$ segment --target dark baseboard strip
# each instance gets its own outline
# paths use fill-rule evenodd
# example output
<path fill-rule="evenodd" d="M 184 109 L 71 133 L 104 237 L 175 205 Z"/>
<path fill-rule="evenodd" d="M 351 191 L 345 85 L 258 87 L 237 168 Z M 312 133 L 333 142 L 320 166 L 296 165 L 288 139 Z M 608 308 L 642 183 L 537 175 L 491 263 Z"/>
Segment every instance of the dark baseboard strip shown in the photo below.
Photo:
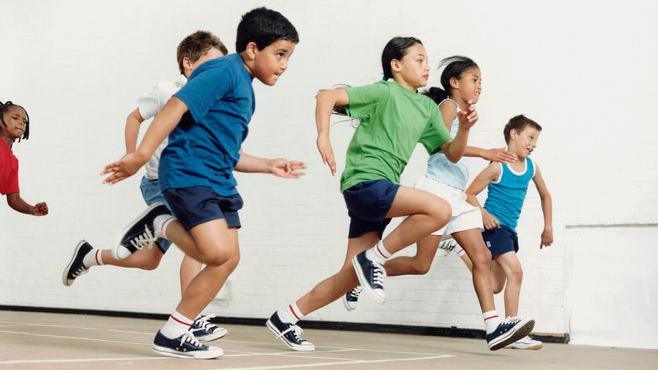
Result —
<path fill-rule="evenodd" d="M 303 321 L 303 328 L 308 329 L 335 330 L 403 334 L 484 339 L 486 334 L 483 330 L 465 329 L 454 327 L 440 327 L 376 324 L 326 321 Z M 23 306 L 0 305 L 0 310 L 10 311 L 76 314 L 149 319 L 166 320 L 169 315 L 163 314 L 121 311 L 115 311 L 84 309 L 58 308 Z M 261 326 L 265 324 L 266 319 L 227 317 L 216 317 L 210 321 L 219 324 L 229 324 L 238 325 Z M 534 338 L 546 343 L 569 343 L 569 337 L 568 332 L 563 334 L 532 334 Z"/>

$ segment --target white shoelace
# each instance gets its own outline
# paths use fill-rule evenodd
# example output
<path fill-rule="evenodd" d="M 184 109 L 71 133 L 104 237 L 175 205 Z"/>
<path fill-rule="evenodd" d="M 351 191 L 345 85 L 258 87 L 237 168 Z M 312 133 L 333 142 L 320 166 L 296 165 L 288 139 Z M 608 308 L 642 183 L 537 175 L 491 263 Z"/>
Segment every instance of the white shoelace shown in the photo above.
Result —
<path fill-rule="evenodd" d="M 363 289 L 364 288 L 359 285 L 358 285 L 349 292 L 350 296 L 354 298 L 358 298 L 362 292 Z"/>
<path fill-rule="evenodd" d="M 216 316 L 214 315 L 206 315 L 208 316 L 203 316 L 196 320 L 196 322 L 200 325 L 195 329 L 198 330 L 203 330 L 205 331 L 209 329 L 209 328 L 216 327 L 216 325 L 208 321 L 212 318 Z"/>
<path fill-rule="evenodd" d="M 139 250 L 143 249 L 144 247 L 151 248 L 157 239 L 147 225 L 145 227 L 145 231 L 137 236 L 130 240 L 130 244 L 135 248 Z"/>
<path fill-rule="evenodd" d="M 199 341 L 188 331 L 182 335 L 180 343 L 180 345 L 182 348 L 185 342 L 189 342 L 191 344 L 196 347 L 201 347 L 201 345 Z"/>
<path fill-rule="evenodd" d="M 76 270 L 72 275 L 75 278 L 79 277 L 81 275 L 87 271 L 87 268 L 83 266 Z"/>
<path fill-rule="evenodd" d="M 304 342 L 304 340 L 300 337 L 303 333 L 303 329 L 297 325 L 293 325 L 281 333 L 278 337 L 281 337 L 288 333 L 292 331 L 293 334 L 297 342 Z"/>
<path fill-rule="evenodd" d="M 373 272 L 373 283 L 383 287 L 383 281 L 386 276 L 386 274 L 385 270 L 382 265 L 379 264 L 375 262 L 372 264 L 376 267 L 375 268 Z"/>

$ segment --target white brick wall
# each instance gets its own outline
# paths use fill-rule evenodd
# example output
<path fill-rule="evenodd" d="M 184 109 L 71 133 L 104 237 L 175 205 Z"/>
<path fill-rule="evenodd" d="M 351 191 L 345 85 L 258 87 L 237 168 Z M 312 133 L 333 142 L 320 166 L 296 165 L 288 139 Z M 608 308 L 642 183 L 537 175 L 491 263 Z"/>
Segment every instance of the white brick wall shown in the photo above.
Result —
<path fill-rule="evenodd" d="M 655 64 L 658 48 L 652 37 L 657 33 L 656 4 L 650 1 L 613 5 L 555 2 L 527 5 L 523 2 L 495 3 L 480 1 L 439 6 L 431 0 L 403 8 L 395 1 L 368 2 L 332 1 L 301 2 L 268 0 L 267 5 L 288 15 L 300 32 L 301 40 L 285 76 L 274 89 L 256 83 L 257 109 L 244 150 L 262 156 L 286 155 L 307 161 L 309 173 L 300 181 L 285 181 L 260 175 L 238 175 L 245 204 L 241 237 L 242 260 L 229 285 L 208 310 L 236 317 L 266 317 L 272 310 L 295 299 L 338 268 L 344 258 L 348 220 L 336 178 L 331 178 L 315 151 L 314 92 L 338 83 L 363 84 L 378 80 L 381 48 L 394 35 L 415 35 L 424 41 L 435 67 L 441 58 L 457 53 L 472 56 L 482 67 L 485 89 L 479 108 L 481 119 L 471 136 L 472 144 L 502 147 L 502 126 L 512 116 L 522 112 L 545 126 L 535 157 L 554 196 L 555 246 L 539 251 L 538 244 L 542 218 L 536 191 L 530 191 L 519 227 L 522 259 L 526 271 L 520 312 L 537 319 L 537 332 L 563 333 L 569 331 L 570 310 L 565 306 L 570 250 L 581 246 L 567 244 L 565 224 L 658 223 L 658 165 L 656 161 L 658 76 Z M 76 242 L 83 236 L 98 245 L 109 246 L 122 226 L 143 207 L 137 177 L 113 187 L 102 185 L 97 174 L 102 165 L 121 156 L 123 121 L 138 97 L 159 80 L 176 78 L 175 48 L 180 39 L 199 28 L 214 31 L 232 50 L 239 14 L 263 2 L 247 1 L 238 5 L 205 1 L 92 2 L 79 1 L 25 2 L 10 5 L 0 26 L 3 56 L 0 61 L 0 100 L 11 99 L 26 106 L 32 119 L 32 138 L 14 146 L 21 163 L 21 190 L 27 201 L 48 200 L 52 214 L 42 219 L 13 214 L 4 203 L 0 207 L 0 304 L 157 312 L 170 312 L 178 299 L 178 251 L 169 254 L 156 272 L 121 271 L 117 268 L 95 269 L 69 289 L 60 284 L 60 273 Z M 311 315 L 309 319 L 472 328 L 482 328 L 481 318 L 468 273 L 456 257 L 436 260 L 428 276 L 388 279 L 386 304 L 379 307 L 364 300 L 356 312 L 347 314 L 338 302 Z M 333 127 L 332 139 L 340 168 L 352 129 L 346 123 Z M 418 149 L 402 179 L 410 185 L 423 173 L 427 155 Z M 644 243 L 646 236 L 628 235 L 628 246 Z M 617 272 L 623 279 L 634 266 L 619 266 Z M 485 163 L 473 162 L 474 175 Z M 603 252 L 591 247 L 592 258 Z M 502 313 L 502 298 L 496 298 Z M 437 84 L 437 72 L 430 79 Z"/>

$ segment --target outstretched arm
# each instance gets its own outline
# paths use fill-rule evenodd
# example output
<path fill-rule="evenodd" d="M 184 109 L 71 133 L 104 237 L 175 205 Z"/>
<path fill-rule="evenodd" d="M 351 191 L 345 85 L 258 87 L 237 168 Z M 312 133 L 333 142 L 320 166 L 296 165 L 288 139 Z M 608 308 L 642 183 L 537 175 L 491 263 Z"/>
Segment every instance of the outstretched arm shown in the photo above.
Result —
<path fill-rule="evenodd" d="M 235 167 L 236 171 L 248 173 L 268 173 L 278 177 L 287 178 L 298 178 L 305 174 L 302 170 L 306 168 L 304 163 L 299 161 L 291 161 L 284 158 L 274 158 L 270 159 L 257 157 L 244 152 L 241 149 L 240 154 L 240 158 Z"/>
<path fill-rule="evenodd" d="M 465 191 L 467 198 L 467 202 L 481 209 L 483 218 L 483 222 L 486 229 L 498 228 L 500 224 L 496 217 L 487 212 L 479 202 L 476 196 L 493 181 L 495 181 L 500 175 L 500 166 L 496 163 L 491 163 L 478 175 Z"/>
<path fill-rule="evenodd" d="M 48 214 L 48 208 L 46 203 L 42 202 L 38 203 L 33 206 L 26 202 L 21 198 L 20 193 L 13 193 L 7 195 L 7 202 L 10 207 L 16 211 L 21 213 L 26 214 L 37 216 L 44 216 Z"/>
<path fill-rule="evenodd" d="M 113 184 L 125 179 L 135 173 L 150 158 L 157 148 L 162 142 L 177 125 L 184 114 L 188 109 L 185 103 L 176 97 L 172 97 L 166 104 L 161 111 L 156 117 L 146 132 L 142 141 L 136 151 L 128 154 L 118 161 L 106 165 L 102 173 L 110 175 L 103 181 L 108 184 Z"/>
<path fill-rule="evenodd" d="M 485 149 L 477 147 L 467 146 L 465 150 L 463 155 L 467 157 L 476 157 L 481 158 L 488 161 L 495 162 L 499 162 L 512 163 L 516 161 L 516 156 L 508 152 L 507 153 L 505 148 L 499 148 Z"/>
<path fill-rule="evenodd" d="M 345 106 L 349 104 L 349 98 L 347 93 L 344 89 L 320 90 L 316 96 L 316 115 L 317 137 L 316 143 L 324 164 L 328 165 L 333 176 L 336 172 L 336 167 L 334 153 L 330 141 L 329 129 L 330 125 L 330 119 L 332 111 L 335 106 Z"/>
<path fill-rule="evenodd" d="M 126 153 L 131 153 L 136 151 L 138 137 L 141 124 L 144 120 L 140 113 L 138 108 L 136 108 L 127 117 L 125 126 L 124 135 L 125 139 Z"/>
<path fill-rule="evenodd" d="M 540 249 L 546 246 L 550 246 L 553 241 L 552 209 L 552 198 L 538 167 L 535 164 L 535 175 L 533 179 L 541 200 L 541 205 L 544 217 L 544 229 L 541 235 Z"/>

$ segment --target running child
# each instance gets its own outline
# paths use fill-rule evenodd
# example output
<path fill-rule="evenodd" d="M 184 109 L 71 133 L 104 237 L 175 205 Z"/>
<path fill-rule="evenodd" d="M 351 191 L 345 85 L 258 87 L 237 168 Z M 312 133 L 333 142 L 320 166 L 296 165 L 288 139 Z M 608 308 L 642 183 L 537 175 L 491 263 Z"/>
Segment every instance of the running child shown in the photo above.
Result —
<path fill-rule="evenodd" d="M 163 140 L 169 135 L 169 143 L 162 153 L 158 174 L 163 193 L 173 212 L 175 219 L 163 205 L 155 207 L 129 226 L 117 249 L 135 252 L 135 244 L 152 242 L 154 238 L 163 237 L 173 242 L 188 255 L 206 266 L 190 283 L 176 309 L 154 338 L 153 349 L 163 355 L 188 358 L 214 358 L 224 355 L 220 348 L 201 344 L 188 332 L 194 319 L 214 298 L 239 261 L 238 230 L 241 226 L 238 212 L 244 203 L 237 190 L 233 171 L 269 173 L 286 178 L 298 178 L 304 163 L 279 158 L 273 159 L 258 158 L 241 152 L 240 148 L 248 132 L 248 126 L 255 108 L 255 100 L 252 79 L 256 78 L 266 85 L 273 86 L 288 67 L 288 61 L 299 39 L 295 28 L 281 13 L 265 8 L 257 8 L 243 15 L 237 30 L 236 53 L 203 63 L 190 76 L 188 83 L 169 100 L 154 120 L 136 151 L 105 167 L 106 183 L 113 184 L 134 174 L 151 156 Z"/>
<path fill-rule="evenodd" d="M 504 289 L 505 313 L 507 317 L 517 317 L 523 273 L 522 267 L 517 255 L 519 246 L 516 228 L 527 192 L 529 181 L 533 181 L 540 197 L 544 220 L 544 227 L 540 240 L 540 249 L 553 243 L 552 210 L 552 199 L 538 166 L 530 157 L 536 146 L 542 127 L 534 121 L 522 115 L 511 118 L 504 129 L 504 137 L 508 146 L 507 152 L 515 156 L 517 161 L 510 163 L 491 163 L 480 173 L 466 190 L 469 203 L 481 209 L 485 229 L 482 235 L 492 255 L 491 280 L 495 294 Z M 521 349 L 539 349 L 544 346 L 541 342 L 527 336 L 509 345 L 510 348 Z M 484 188 L 488 188 L 488 194 L 483 208 L 476 197 Z M 463 258 L 467 266 L 472 269 L 473 263 L 469 258 Z"/>
<path fill-rule="evenodd" d="M 158 83 L 150 93 L 138 99 L 138 106 L 127 117 L 125 127 L 126 154 L 135 152 L 141 123 L 156 116 L 171 96 L 184 86 L 192 72 L 200 65 L 209 60 L 226 55 L 228 51 L 218 37 L 207 31 L 198 31 L 184 38 L 177 48 L 177 60 L 181 77 L 175 81 L 165 81 Z M 154 244 L 157 248 L 143 248 L 132 254 L 113 255 L 111 248 L 103 250 L 95 248 L 85 239 L 78 243 L 68 264 L 64 270 L 62 278 L 64 286 L 71 286 L 78 277 L 87 272 L 94 266 L 112 265 L 127 268 L 138 268 L 146 270 L 153 270 L 158 267 L 163 256 L 171 245 L 170 241 L 160 237 Z M 160 189 L 158 178 L 158 167 L 162 150 L 167 146 L 166 138 L 145 165 L 145 171 L 140 187 L 144 201 L 150 206 L 157 202 L 167 205 Z M 194 320 L 191 331 L 197 339 L 207 341 L 218 339 L 227 334 L 227 330 L 208 322 L 214 315 L 202 315 Z M 180 285 L 182 294 L 193 278 L 200 272 L 203 265 L 186 255 L 180 265 Z"/>
<path fill-rule="evenodd" d="M 23 200 L 20 194 L 18 174 L 19 170 L 18 160 L 13 153 L 12 148 L 15 141 L 27 140 L 29 137 L 29 116 L 26 110 L 21 106 L 9 101 L 4 103 L 0 102 L 0 194 L 6 195 L 7 204 L 16 211 L 22 213 L 37 216 L 44 216 L 48 214 L 48 205 L 44 202 L 40 202 L 32 205 Z"/>

